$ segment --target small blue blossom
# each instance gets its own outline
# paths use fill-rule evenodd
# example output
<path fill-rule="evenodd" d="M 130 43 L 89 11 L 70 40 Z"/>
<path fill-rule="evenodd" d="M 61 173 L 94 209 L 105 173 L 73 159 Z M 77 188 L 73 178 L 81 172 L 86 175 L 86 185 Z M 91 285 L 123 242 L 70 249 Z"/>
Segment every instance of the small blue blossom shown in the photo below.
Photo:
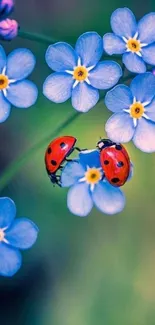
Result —
<path fill-rule="evenodd" d="M 10 277 L 12 276 L 20 269 L 22 261 L 22 257 L 19 249 L 24 250 L 30 248 L 35 242 L 37 238 L 38 234 L 38 229 L 36 225 L 30 220 L 26 218 L 20 218 L 15 220 L 16 212 L 16 207 L 13 201 L 10 198 L 4 197 L 0 199 L 0 275 Z"/>
<path fill-rule="evenodd" d="M 125 197 L 123 193 L 119 187 L 114 187 L 105 179 L 103 170 L 100 163 L 100 153 L 96 150 L 91 151 L 84 151 L 79 154 L 79 161 L 74 161 L 67 163 L 67 164 L 62 171 L 61 180 L 62 187 L 71 187 L 68 192 L 67 200 L 67 204 L 69 209 L 72 213 L 81 217 L 84 217 L 88 215 L 92 209 L 94 204 L 101 212 L 111 215 L 118 213 L 122 211 L 125 205 Z M 129 180 L 132 176 L 132 166 L 131 168 L 131 172 L 129 176 Z"/>
<path fill-rule="evenodd" d="M 112 13 L 111 20 L 111 26 L 113 33 L 108 33 L 104 35 L 103 40 L 103 47 L 106 53 L 110 55 L 117 54 L 123 54 L 123 62 L 128 70 L 135 73 L 144 73 L 146 70 L 146 63 L 148 64 L 155 65 L 155 17 L 155 12 L 150 13 L 146 15 L 137 23 L 134 15 L 130 9 L 126 8 L 119 8 Z"/>
<path fill-rule="evenodd" d="M 27 108 L 33 105 L 36 101 L 38 96 L 38 92 L 37 88 L 33 82 L 25 79 L 28 77 L 33 70 L 35 66 L 36 61 L 34 56 L 30 50 L 22 48 L 12 51 L 7 58 L 2 46 L 0 46 L 0 123 L 4 122 L 8 118 L 10 114 L 11 108 L 11 104 L 17 107 L 22 108 Z"/>
<path fill-rule="evenodd" d="M 5 20 L 0 21 L 0 39 L 8 41 L 10 41 L 16 37 L 17 37 L 19 28 L 19 26 L 16 20 L 9 19 L 5 19 Z"/>
<path fill-rule="evenodd" d="M 107 108 L 111 111 L 115 113 L 109 119 L 106 124 L 105 129 L 109 138 L 114 141 L 123 143 L 128 142 L 132 140 L 136 147 L 145 152 L 155 152 L 155 76 L 151 73 L 147 73 L 141 74 L 135 77 L 131 83 L 130 88 L 125 85 L 119 85 L 115 87 L 106 94 L 105 101 Z"/>
<path fill-rule="evenodd" d="M 4 19 L 5 18 L 9 15 L 10 15 L 14 8 L 14 0 L 0 0 L 0 20 Z"/>
<path fill-rule="evenodd" d="M 75 50 L 68 44 L 63 42 L 59 42 L 48 47 L 46 54 L 46 61 L 50 68 L 56 72 L 52 74 L 45 80 L 43 87 L 43 94 L 50 100 L 56 103 L 63 103 L 71 97 L 72 105 L 77 111 L 86 112 L 96 105 L 99 99 L 99 89 L 108 89 L 114 86 L 118 81 L 122 75 L 121 67 L 115 62 L 111 61 L 105 61 L 99 62 L 103 52 L 102 38 L 95 32 L 87 32 L 80 36 L 77 41 L 75 46 Z"/>

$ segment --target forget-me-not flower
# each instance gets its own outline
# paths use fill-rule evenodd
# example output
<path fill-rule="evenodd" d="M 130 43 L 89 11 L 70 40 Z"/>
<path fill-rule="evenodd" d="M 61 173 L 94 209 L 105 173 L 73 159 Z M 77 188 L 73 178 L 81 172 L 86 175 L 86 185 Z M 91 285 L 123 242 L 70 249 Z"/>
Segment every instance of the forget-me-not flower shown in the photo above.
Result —
<path fill-rule="evenodd" d="M 105 129 L 109 138 L 113 141 L 118 142 L 124 143 L 132 140 L 136 147 L 145 152 L 155 152 L 155 77 L 152 73 L 146 72 L 148 73 L 141 74 L 135 77 L 131 83 L 130 88 L 125 85 L 119 85 L 115 87 L 106 94 L 105 101 L 107 108 L 111 111 L 115 113 L 109 119 L 106 124 Z"/>
<path fill-rule="evenodd" d="M 104 176 L 104 173 L 100 163 L 100 154 L 98 150 L 94 150 L 90 151 L 84 151 L 79 154 L 79 160 L 77 161 L 68 162 L 62 171 L 61 179 L 61 183 L 62 187 L 70 187 L 67 198 L 67 204 L 69 209 L 72 213 L 81 217 L 84 217 L 88 215 L 92 209 L 93 205 L 94 205 L 102 212 L 110 215 L 118 213 L 122 211 L 125 205 L 125 197 L 123 193 L 119 187 L 114 187 L 108 182 Z"/>
<path fill-rule="evenodd" d="M 12 51 L 7 58 L 4 50 L 2 46 L 0 46 L 0 123 L 5 121 L 9 117 L 11 108 L 11 104 L 17 107 L 22 108 L 27 108 L 33 105 L 37 101 L 38 91 L 36 85 L 31 81 L 26 79 L 34 69 L 36 63 L 36 59 L 30 50 L 24 48 L 20 48 Z"/>
<path fill-rule="evenodd" d="M 45 80 L 43 88 L 44 95 L 50 100 L 56 103 L 63 103 L 71 97 L 72 105 L 77 111 L 86 112 L 94 106 L 95 106 L 99 99 L 99 89 L 108 89 L 114 86 L 120 78 L 122 74 L 121 67 L 116 62 L 110 61 L 105 61 L 99 62 L 103 52 L 102 38 L 95 32 L 87 32 L 80 36 L 77 41 L 75 46 L 75 50 L 68 44 L 63 42 L 59 42 L 48 47 L 46 54 L 46 61 L 50 68 L 56 72 L 52 74 Z"/>
<path fill-rule="evenodd" d="M 35 242 L 37 238 L 38 234 L 38 229 L 36 225 L 30 220 L 24 217 L 24 218 L 15 219 L 16 213 L 16 207 L 13 201 L 10 198 L 4 197 L 0 199 L 0 275 L 10 277 L 12 276 L 20 269 L 22 261 L 22 257 L 19 249 L 24 250 L 30 248 Z"/>
<path fill-rule="evenodd" d="M 0 22 L 0 39 L 8 41 L 10 41 L 16 37 L 17 37 L 19 28 L 18 22 L 16 20 L 10 19 L 6 19 L 1 21 Z"/>
<path fill-rule="evenodd" d="M 14 8 L 14 0 L 0 0 L 0 20 L 4 19 L 5 18 L 9 15 L 10 15 Z"/>
<path fill-rule="evenodd" d="M 146 70 L 146 63 L 153 65 L 155 65 L 155 12 L 150 13 L 146 15 L 137 23 L 134 15 L 130 9 L 126 8 L 119 8 L 112 13 L 111 20 L 111 26 L 113 33 L 108 33 L 104 35 L 103 40 L 103 47 L 106 52 L 110 55 L 117 54 L 123 54 L 123 62 L 128 70 L 135 73 L 144 73 Z"/>

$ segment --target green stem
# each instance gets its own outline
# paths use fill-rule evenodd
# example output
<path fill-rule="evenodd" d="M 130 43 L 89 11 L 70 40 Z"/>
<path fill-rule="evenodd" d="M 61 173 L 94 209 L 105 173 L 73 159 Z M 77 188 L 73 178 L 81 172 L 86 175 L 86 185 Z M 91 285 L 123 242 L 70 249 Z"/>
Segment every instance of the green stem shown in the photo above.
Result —
<path fill-rule="evenodd" d="M 43 43 L 44 44 L 48 44 L 46 45 L 57 43 L 55 42 L 59 42 L 58 41 L 54 39 L 40 34 L 28 32 L 21 30 L 19 30 L 18 35 L 21 38 L 30 40 Z"/>

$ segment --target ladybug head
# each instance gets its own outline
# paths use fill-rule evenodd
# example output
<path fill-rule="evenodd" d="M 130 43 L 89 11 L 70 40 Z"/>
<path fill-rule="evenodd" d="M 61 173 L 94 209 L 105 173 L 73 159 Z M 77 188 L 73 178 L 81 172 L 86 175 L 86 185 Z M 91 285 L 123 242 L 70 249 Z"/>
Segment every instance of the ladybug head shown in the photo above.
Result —
<path fill-rule="evenodd" d="M 115 145 L 115 143 L 108 139 L 100 139 L 100 141 L 98 141 L 97 146 L 97 147 L 100 151 L 105 148 L 107 147 L 111 147 L 111 146 Z"/>

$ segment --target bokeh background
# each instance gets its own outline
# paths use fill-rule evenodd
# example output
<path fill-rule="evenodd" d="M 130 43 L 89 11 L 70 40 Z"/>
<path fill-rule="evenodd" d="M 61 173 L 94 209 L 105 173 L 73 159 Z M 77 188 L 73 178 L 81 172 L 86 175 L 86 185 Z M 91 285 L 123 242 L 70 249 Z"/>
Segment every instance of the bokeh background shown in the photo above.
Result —
<path fill-rule="evenodd" d="M 24 252 L 22 269 L 12 278 L 0 278 L 0 323 L 4 325 L 134 325 L 155 325 L 155 319 L 155 155 L 142 153 L 131 144 L 127 144 L 134 166 L 134 178 L 124 186 L 127 201 L 125 209 L 121 214 L 113 216 L 105 216 L 94 208 L 88 218 L 81 218 L 71 215 L 67 209 L 66 202 L 67 190 L 51 186 L 44 167 L 44 153 L 53 132 L 65 119 L 73 113 L 70 101 L 60 105 L 53 104 L 42 96 L 42 85 L 44 80 L 50 72 L 45 62 L 44 58 L 47 45 L 20 38 L 8 43 L 3 43 L 7 52 L 18 47 L 26 47 L 31 49 L 37 58 L 37 66 L 31 77 L 36 83 L 40 90 L 39 100 L 35 106 L 25 110 L 13 108 L 11 115 L 7 121 L 0 125 L 0 166 L 1 176 L 0 180 L 1 196 L 9 196 L 15 201 L 17 206 L 18 216 L 26 216 L 32 219 L 40 228 L 39 238 L 35 246 L 29 251 Z M 110 15 L 116 8 L 126 6 L 133 10 L 138 18 L 151 11 L 155 11 L 155 0 L 148 0 L 144 2 L 132 0 L 113 0 L 109 1 L 97 0 L 16 0 L 16 9 L 13 16 L 19 21 L 22 30 L 40 33 L 58 40 L 65 40 L 74 44 L 79 35 L 85 31 L 96 30 L 101 36 L 110 30 Z M 106 120 L 110 115 L 104 104 L 100 103 L 87 114 L 81 115 L 60 133 L 77 137 L 79 147 L 93 148 L 101 135 L 105 136 L 104 127 Z M 20 158 L 26 156 L 19 167 L 15 174 Z M 34 147 L 27 158 L 27 152 Z M 41 145 L 36 146 L 41 140 Z"/>

